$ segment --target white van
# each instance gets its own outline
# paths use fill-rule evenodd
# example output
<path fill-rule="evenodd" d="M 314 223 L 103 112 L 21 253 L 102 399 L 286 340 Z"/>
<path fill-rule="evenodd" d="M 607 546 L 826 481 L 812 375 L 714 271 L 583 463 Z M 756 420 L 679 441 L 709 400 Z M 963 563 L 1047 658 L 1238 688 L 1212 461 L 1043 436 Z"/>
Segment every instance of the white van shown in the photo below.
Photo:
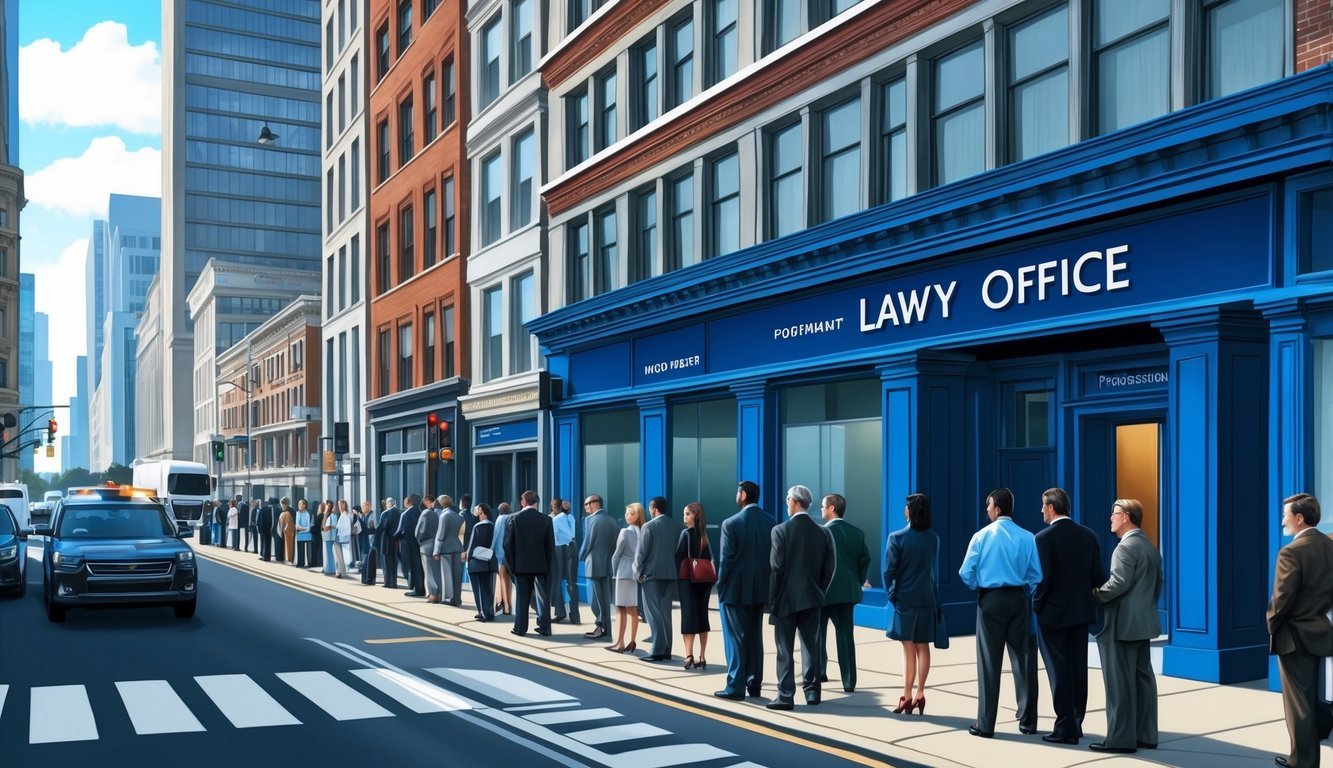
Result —
<path fill-rule="evenodd" d="M 0 483 L 0 504 L 7 506 L 12 510 L 21 528 L 28 528 L 32 526 L 28 489 L 25 483 L 15 482 Z"/>
<path fill-rule="evenodd" d="M 137 461 L 133 466 L 133 487 L 153 489 L 158 497 L 167 501 L 176 520 L 198 521 L 202 514 L 204 502 L 208 501 L 212 494 L 212 478 L 204 464 L 197 462 L 169 460 L 153 460 L 149 461 Z"/>

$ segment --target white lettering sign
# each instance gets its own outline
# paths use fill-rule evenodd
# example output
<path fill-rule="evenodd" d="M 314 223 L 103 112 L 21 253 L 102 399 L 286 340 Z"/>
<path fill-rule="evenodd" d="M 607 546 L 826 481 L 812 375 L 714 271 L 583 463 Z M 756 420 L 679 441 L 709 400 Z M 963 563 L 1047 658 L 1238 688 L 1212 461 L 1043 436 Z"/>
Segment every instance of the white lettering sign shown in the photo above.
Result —
<path fill-rule="evenodd" d="M 941 319 L 948 319 L 950 315 L 950 307 L 957 281 L 951 281 L 946 289 L 942 284 L 933 284 L 922 289 L 908 292 L 901 291 L 884 294 L 877 317 L 872 322 L 867 315 L 867 304 L 865 299 L 860 300 L 860 324 L 862 333 L 878 330 L 888 323 L 896 327 L 902 325 L 924 322 L 930 307 L 932 296 L 937 298 Z"/>
<path fill-rule="evenodd" d="M 831 319 L 803 323 L 795 325 L 774 328 L 773 335 L 774 340 L 789 339 L 807 335 L 833 332 L 841 329 L 844 318 L 838 317 Z"/>
<path fill-rule="evenodd" d="M 701 366 L 701 356 L 693 355 L 660 362 L 646 364 L 644 367 L 644 375 L 648 376 L 661 374 L 673 370 L 679 370 Z"/>
<path fill-rule="evenodd" d="M 1073 260 L 1067 258 L 1022 266 L 1012 273 L 1003 269 L 994 270 L 984 280 L 981 289 L 981 296 L 987 307 L 993 310 L 1002 310 L 1014 304 L 1022 305 L 1035 301 L 1046 301 L 1049 292 L 1053 294 L 1058 280 L 1060 296 L 1069 296 L 1071 286 L 1079 293 L 1088 295 L 1130 288 L 1129 278 L 1117 279 L 1116 275 L 1129 267 L 1119 258 L 1130 250 L 1128 245 L 1120 245 L 1101 251 L 1090 251 Z"/>

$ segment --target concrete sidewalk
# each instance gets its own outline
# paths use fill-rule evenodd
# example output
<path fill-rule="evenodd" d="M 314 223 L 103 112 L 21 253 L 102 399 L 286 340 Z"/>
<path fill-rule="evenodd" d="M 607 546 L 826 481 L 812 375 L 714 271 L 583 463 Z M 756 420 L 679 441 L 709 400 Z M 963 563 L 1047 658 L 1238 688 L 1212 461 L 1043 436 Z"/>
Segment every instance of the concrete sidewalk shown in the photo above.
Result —
<path fill-rule="evenodd" d="M 834 658 L 820 707 L 806 707 L 799 693 L 793 712 L 774 712 L 763 708 L 775 693 L 775 656 L 771 635 L 765 636 L 766 668 L 764 698 L 735 703 L 712 696 L 724 683 L 725 661 L 717 611 L 713 610 L 707 671 L 683 670 L 683 640 L 674 639 L 672 663 L 639 662 L 648 628 L 641 624 L 637 655 L 608 653 L 609 638 L 593 641 L 582 637 L 591 627 L 591 615 L 585 605 L 582 625 L 554 624 L 551 638 L 511 635 L 512 617 L 499 616 L 491 623 L 477 622 L 469 588 L 462 607 L 428 604 L 422 599 L 404 597 L 405 586 L 397 590 L 361 585 L 357 574 L 341 580 L 282 564 L 260 562 L 254 554 L 195 544 L 200 557 L 336 598 L 360 607 L 591 677 L 674 700 L 704 712 L 728 715 L 875 756 L 890 764 L 906 761 L 932 766 L 995 766 L 1162 765 L 1216 768 L 1271 766 L 1275 755 L 1286 754 L 1288 742 L 1280 697 L 1259 681 L 1238 685 L 1216 685 L 1158 675 L 1160 748 L 1123 756 L 1095 754 L 1086 747 L 1105 733 L 1105 697 L 1100 672 L 1090 671 L 1086 736 L 1079 746 L 1054 746 L 1018 733 L 1011 676 L 1004 675 L 999 723 L 994 739 L 971 737 L 965 729 L 975 720 L 976 668 L 973 637 L 954 637 L 950 649 L 933 651 L 924 715 L 892 715 L 901 691 L 903 661 L 900 646 L 878 630 L 857 627 L 858 681 L 856 693 L 843 694 Z M 1039 732 L 1048 734 L 1054 722 L 1045 672 L 1041 676 Z M 200 614 L 208 616 L 208 586 L 201 587 Z M 1333 751 L 1325 745 L 1325 759 L 1333 759 Z"/>

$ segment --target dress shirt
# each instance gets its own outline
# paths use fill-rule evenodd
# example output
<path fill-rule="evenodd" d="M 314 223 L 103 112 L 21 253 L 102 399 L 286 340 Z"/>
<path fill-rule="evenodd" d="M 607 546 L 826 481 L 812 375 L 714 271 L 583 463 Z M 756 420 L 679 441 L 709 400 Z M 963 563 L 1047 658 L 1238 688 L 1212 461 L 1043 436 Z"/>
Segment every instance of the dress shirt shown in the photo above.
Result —
<path fill-rule="evenodd" d="M 1005 587 L 1024 586 L 1031 595 L 1042 578 L 1041 565 L 1037 554 L 1034 535 L 1006 516 L 1002 516 L 973 535 L 959 573 L 962 580 L 970 589 L 995 589 Z"/>
<path fill-rule="evenodd" d="M 554 541 L 556 547 L 564 546 L 572 543 L 575 536 L 575 524 L 571 513 L 562 513 L 554 516 L 552 519 L 554 531 Z"/>

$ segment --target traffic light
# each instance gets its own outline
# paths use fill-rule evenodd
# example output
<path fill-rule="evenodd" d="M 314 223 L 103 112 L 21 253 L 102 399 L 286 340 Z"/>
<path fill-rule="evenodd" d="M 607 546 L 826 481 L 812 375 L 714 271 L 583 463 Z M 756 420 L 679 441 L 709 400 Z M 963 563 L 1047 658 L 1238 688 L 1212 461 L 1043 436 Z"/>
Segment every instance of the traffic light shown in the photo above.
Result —
<path fill-rule="evenodd" d="M 333 449 L 334 453 L 341 455 L 349 452 L 349 423 L 345 421 L 334 422 Z"/>
<path fill-rule="evenodd" d="M 211 447 L 213 460 L 218 463 L 224 463 L 225 459 L 225 445 L 223 441 L 213 440 L 215 441 L 211 441 Z"/>
<path fill-rule="evenodd" d="M 441 461 L 446 461 L 451 460 L 453 456 L 451 448 L 451 426 L 448 420 L 441 419 L 438 424 L 439 438 L 439 457 Z"/>
<path fill-rule="evenodd" d="M 57 430 L 57 420 L 53 418 L 48 420 L 47 434 L 48 440 L 48 445 L 53 445 L 54 437 Z"/>

